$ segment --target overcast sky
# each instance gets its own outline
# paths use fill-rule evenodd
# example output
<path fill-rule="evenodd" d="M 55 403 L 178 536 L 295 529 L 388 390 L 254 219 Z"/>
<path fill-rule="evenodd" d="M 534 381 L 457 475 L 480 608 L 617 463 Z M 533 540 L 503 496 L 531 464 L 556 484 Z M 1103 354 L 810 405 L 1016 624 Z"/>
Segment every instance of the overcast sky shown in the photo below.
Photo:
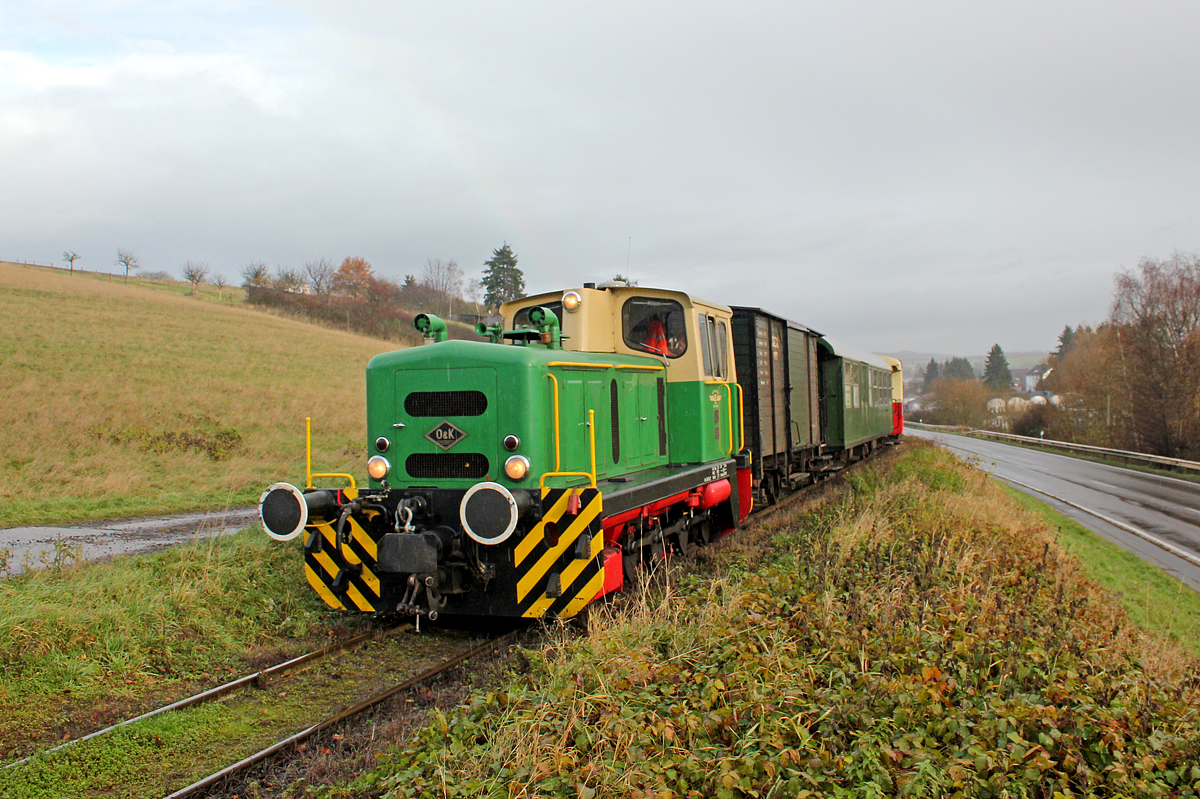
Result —
<path fill-rule="evenodd" d="M 64 248 L 79 252 L 81 268 L 113 270 L 118 246 L 133 250 L 147 269 L 175 272 L 191 258 L 234 280 L 250 261 L 301 266 L 309 259 L 363 256 L 388 278 L 417 273 L 427 257 L 456 260 L 470 277 L 504 240 L 514 248 L 532 293 L 628 273 L 642 284 L 678 288 L 728 304 L 759 305 L 867 349 L 982 354 L 996 342 L 1009 351 L 1050 349 L 1064 325 L 1105 318 L 1115 272 L 1150 257 L 1200 250 L 1200 2 L 1168 2 L 708 2 L 319 2 L 0 0 L 0 259 L 60 263 Z"/>

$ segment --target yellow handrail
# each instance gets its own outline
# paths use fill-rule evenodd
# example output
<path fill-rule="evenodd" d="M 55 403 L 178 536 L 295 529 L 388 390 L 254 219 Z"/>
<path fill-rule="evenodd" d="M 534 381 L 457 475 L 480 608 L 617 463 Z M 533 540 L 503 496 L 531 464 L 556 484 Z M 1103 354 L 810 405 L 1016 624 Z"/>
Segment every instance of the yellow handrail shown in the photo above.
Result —
<path fill-rule="evenodd" d="M 614 368 L 611 364 L 596 363 L 576 362 L 554 361 L 547 364 L 548 367 L 569 367 L 584 368 L 605 369 Z"/>
<path fill-rule="evenodd" d="M 740 383 L 735 383 L 738 389 L 739 409 L 739 451 L 745 448 L 744 423 L 744 392 Z"/>
<path fill-rule="evenodd" d="M 313 488 L 313 477 L 330 478 L 341 478 L 349 480 L 351 490 L 357 490 L 355 478 L 352 475 L 343 473 L 312 473 L 311 468 L 311 417 L 306 417 L 306 488 Z"/>
<path fill-rule="evenodd" d="M 617 370 L 624 369 L 653 370 L 664 370 L 665 367 L 658 365 L 630 365 L 622 364 L 615 367 Z"/>
<path fill-rule="evenodd" d="M 548 373 L 547 375 L 553 382 L 554 428 L 555 454 L 555 471 L 557 472 L 560 468 L 560 443 L 559 420 L 559 385 L 555 375 Z"/>
<path fill-rule="evenodd" d="M 556 471 L 542 474 L 539 483 L 539 489 L 545 489 L 545 482 L 548 477 L 561 476 L 574 476 L 590 478 L 590 487 L 595 489 L 597 485 L 596 454 L 594 418 L 594 409 L 588 409 L 588 423 L 590 438 L 590 457 L 591 473 L 575 472 L 560 472 L 556 463 Z"/>
<path fill-rule="evenodd" d="M 713 380 L 711 381 L 706 381 L 704 385 L 719 385 L 725 387 L 728 393 L 728 407 L 729 443 L 729 447 L 726 454 L 728 456 L 732 455 L 733 449 L 733 441 L 734 433 L 732 421 L 733 390 L 730 383 L 726 381 Z"/>
<path fill-rule="evenodd" d="M 591 477 L 592 487 L 596 488 L 596 474 L 597 476 L 596 461 L 595 430 L 594 421 L 594 409 L 589 409 L 588 414 L 588 424 L 590 436 L 590 451 Z"/>

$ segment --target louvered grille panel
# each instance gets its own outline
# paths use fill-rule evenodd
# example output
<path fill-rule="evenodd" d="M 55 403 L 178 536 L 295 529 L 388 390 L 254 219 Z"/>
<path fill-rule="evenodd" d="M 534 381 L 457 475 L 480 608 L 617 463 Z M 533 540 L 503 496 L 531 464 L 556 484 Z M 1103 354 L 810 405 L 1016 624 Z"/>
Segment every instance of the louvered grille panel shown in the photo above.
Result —
<path fill-rule="evenodd" d="M 619 401 L 618 402 L 619 391 L 618 385 L 616 380 L 612 380 L 610 384 L 611 416 L 612 442 L 612 459 L 614 465 L 619 463 L 620 457 Z"/>
<path fill-rule="evenodd" d="M 487 411 L 487 397 L 482 391 L 449 391 L 415 392 L 408 394 L 405 400 L 405 412 L 412 417 L 479 416 Z"/>
<path fill-rule="evenodd" d="M 405 465 L 408 475 L 415 479 L 442 479 L 465 478 L 476 479 L 484 477 L 489 473 L 489 462 L 486 456 L 480 453 L 412 453 L 406 460 Z"/>
<path fill-rule="evenodd" d="M 664 457 L 667 453 L 666 401 L 666 389 L 664 379 L 658 378 L 657 383 L 659 434 L 659 455 Z"/>

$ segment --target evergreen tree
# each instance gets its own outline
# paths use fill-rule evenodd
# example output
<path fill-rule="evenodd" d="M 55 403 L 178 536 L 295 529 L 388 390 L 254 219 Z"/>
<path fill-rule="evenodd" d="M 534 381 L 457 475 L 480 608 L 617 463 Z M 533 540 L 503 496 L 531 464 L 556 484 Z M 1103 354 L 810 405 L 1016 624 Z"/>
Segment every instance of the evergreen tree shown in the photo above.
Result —
<path fill-rule="evenodd" d="M 942 372 L 942 377 L 951 377 L 962 380 L 974 380 L 976 376 L 968 360 L 961 357 L 953 357 L 943 365 Z"/>
<path fill-rule="evenodd" d="M 987 357 L 984 373 L 983 382 L 994 391 L 1001 391 L 1011 388 L 1012 376 L 1007 360 L 999 344 L 993 345 Z"/>
<path fill-rule="evenodd" d="M 1067 324 L 1059 337 L 1059 346 L 1055 354 L 1060 358 L 1065 357 L 1074 345 L 1074 340 L 1076 331 L 1073 331 L 1071 327 Z"/>
<path fill-rule="evenodd" d="M 492 258 L 486 262 L 481 283 L 485 290 L 484 303 L 487 308 L 494 310 L 504 303 L 522 297 L 525 291 L 525 281 L 522 271 L 517 268 L 517 259 L 509 245 L 505 242 L 502 247 L 493 251 Z"/>
<path fill-rule="evenodd" d="M 933 357 L 925 369 L 924 375 L 923 390 L 928 391 L 934 381 L 938 379 L 939 375 L 939 363 Z"/>

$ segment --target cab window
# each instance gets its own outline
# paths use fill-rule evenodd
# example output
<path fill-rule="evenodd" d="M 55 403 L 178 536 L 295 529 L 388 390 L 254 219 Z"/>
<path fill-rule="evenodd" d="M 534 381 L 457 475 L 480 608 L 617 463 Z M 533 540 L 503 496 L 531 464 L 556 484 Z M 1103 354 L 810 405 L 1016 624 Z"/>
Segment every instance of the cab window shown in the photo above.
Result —
<path fill-rule="evenodd" d="M 719 365 L 721 378 L 729 378 L 727 347 L 727 333 L 726 322 L 720 319 L 717 323 L 716 335 L 717 339 L 715 352 Z"/>
<path fill-rule="evenodd" d="M 709 338 L 709 317 L 702 313 L 698 315 L 698 326 L 702 355 L 703 366 L 705 375 L 714 375 L 712 349 Z"/>
<path fill-rule="evenodd" d="M 703 314 L 698 314 L 698 325 L 701 342 L 702 356 L 705 375 L 723 379 L 728 376 L 727 363 L 726 336 L 727 330 L 725 321 Z"/>
<path fill-rule="evenodd" d="M 682 304 L 673 300 L 644 297 L 632 297 L 625 302 L 622 309 L 622 332 L 625 345 L 632 349 L 653 354 L 662 354 L 670 358 L 678 358 L 687 351 L 686 319 Z"/>

